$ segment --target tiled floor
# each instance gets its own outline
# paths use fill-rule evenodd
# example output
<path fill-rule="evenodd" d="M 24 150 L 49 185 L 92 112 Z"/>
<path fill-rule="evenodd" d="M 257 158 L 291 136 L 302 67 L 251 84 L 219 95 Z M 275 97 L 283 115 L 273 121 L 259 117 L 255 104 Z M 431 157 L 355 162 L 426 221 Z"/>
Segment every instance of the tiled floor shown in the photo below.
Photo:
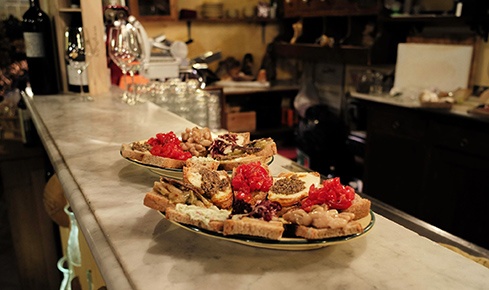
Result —
<path fill-rule="evenodd" d="M 14 251 L 12 238 L 8 221 L 7 210 L 3 197 L 0 191 L 0 289 L 5 290 L 16 290 L 21 289 L 19 279 L 15 255 Z"/>

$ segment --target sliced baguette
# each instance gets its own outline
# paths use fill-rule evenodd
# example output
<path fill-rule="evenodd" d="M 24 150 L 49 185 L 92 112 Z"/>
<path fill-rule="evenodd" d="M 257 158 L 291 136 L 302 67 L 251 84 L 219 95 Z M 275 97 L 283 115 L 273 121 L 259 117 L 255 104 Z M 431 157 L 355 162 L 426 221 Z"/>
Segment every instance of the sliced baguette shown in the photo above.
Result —
<path fill-rule="evenodd" d="M 305 198 L 308 197 L 309 189 L 312 185 L 319 186 L 321 180 L 319 172 L 299 172 L 295 173 L 289 172 L 291 173 L 280 173 L 277 178 L 274 178 L 274 185 L 270 189 L 268 196 L 269 200 L 278 202 L 284 207 L 289 207 L 300 202 Z M 303 183 L 303 187 L 301 190 L 297 191 L 293 189 L 295 187 L 289 185 L 298 182 L 295 180 L 299 180 Z M 291 190 L 288 192 L 282 192 L 285 190 Z"/>
<path fill-rule="evenodd" d="M 241 235 L 256 236 L 265 238 L 269 239 L 278 240 L 281 238 L 284 231 L 283 223 L 278 221 L 272 221 L 268 222 L 263 220 L 245 217 L 239 220 L 232 219 L 224 221 L 223 235 Z"/>
<path fill-rule="evenodd" d="M 186 184 L 180 181 L 162 177 L 160 177 L 160 181 L 156 181 L 151 191 L 146 194 L 144 199 L 143 204 L 153 209 L 165 212 L 167 208 L 176 206 L 176 204 L 184 204 L 195 205 L 205 207 L 210 207 L 213 205 L 211 201 L 204 197 L 202 190 L 190 184 Z"/>
<path fill-rule="evenodd" d="M 248 149 L 249 153 L 249 154 L 253 154 L 257 156 L 265 156 L 269 157 L 274 155 L 277 154 L 277 147 L 275 142 L 270 138 L 264 138 L 262 139 L 254 140 L 244 146 Z"/>
<path fill-rule="evenodd" d="M 236 158 L 228 160 L 223 160 L 219 161 L 220 163 L 220 167 L 222 170 L 231 171 L 241 165 L 246 164 L 253 162 L 260 162 L 265 165 L 268 158 L 267 156 L 246 155 L 246 156 Z"/>
<path fill-rule="evenodd" d="M 141 151 L 132 149 L 132 144 L 122 144 L 121 149 L 121 154 L 123 157 L 138 161 L 144 164 L 152 165 L 165 168 L 174 169 L 178 169 L 182 168 L 185 164 L 186 160 L 180 160 L 174 159 L 153 155 L 148 151 Z M 145 142 L 143 141 L 138 141 L 137 143 Z"/>
<path fill-rule="evenodd" d="M 202 166 L 207 168 L 211 170 L 217 170 L 219 166 L 219 161 L 216 160 L 209 157 L 193 157 L 191 158 L 186 160 L 185 166 L 188 167 L 197 167 Z"/>
<path fill-rule="evenodd" d="M 122 144 L 120 151 L 122 156 L 128 158 L 139 161 L 142 161 L 143 157 L 148 154 L 151 154 L 147 151 L 145 152 L 137 150 L 133 150 L 132 148 L 132 144 Z"/>
<path fill-rule="evenodd" d="M 193 219 L 187 214 L 179 211 L 174 208 L 168 208 L 165 214 L 166 219 L 177 222 L 185 224 L 192 225 L 204 229 L 217 232 L 222 232 L 224 222 L 220 221 L 212 220 L 207 224 L 202 221 Z"/>
<path fill-rule="evenodd" d="M 367 199 L 361 197 L 357 194 L 355 194 L 355 198 L 352 202 L 352 205 L 348 208 L 342 211 L 343 212 L 349 212 L 355 214 L 355 216 L 354 220 L 357 220 L 367 216 L 370 212 L 371 205 L 371 201 Z"/>
<path fill-rule="evenodd" d="M 175 207 L 175 204 L 171 203 L 169 199 L 165 196 L 159 193 L 154 190 L 152 190 L 145 195 L 143 202 L 144 205 L 152 209 L 157 210 L 162 212 L 166 212 L 168 208 L 172 208 Z"/>
<path fill-rule="evenodd" d="M 186 161 L 184 160 L 180 160 L 163 157 L 154 155 L 145 155 L 143 159 L 142 158 L 142 163 L 161 167 L 171 169 L 180 169 L 184 166 Z"/>
<path fill-rule="evenodd" d="M 210 198 L 213 204 L 222 209 L 227 209 L 231 207 L 233 202 L 233 195 L 230 178 L 226 171 L 222 171 L 212 170 L 198 164 L 183 167 L 183 181 L 201 189 L 204 193 L 204 195 Z"/>
<path fill-rule="evenodd" d="M 268 194 L 268 192 L 260 191 L 254 191 L 252 192 L 251 193 L 251 199 L 247 202 L 251 205 L 255 205 L 259 202 L 266 199 Z M 268 174 L 270 175 L 270 171 L 269 167 L 266 163 L 262 162 L 261 161 L 260 165 L 267 173 Z M 236 166 L 233 170 L 231 180 L 236 176 L 237 172 L 237 168 Z M 238 192 L 234 192 L 235 194 Z"/>
<path fill-rule="evenodd" d="M 312 240 L 317 239 L 321 239 L 351 235 L 361 233 L 363 232 L 363 229 L 359 222 L 354 221 L 350 221 L 346 227 L 337 229 L 327 228 L 318 229 L 313 227 L 303 226 L 296 226 L 295 233 L 296 236 L 301 237 Z"/>
<path fill-rule="evenodd" d="M 245 132 L 239 133 L 233 132 L 229 132 L 229 134 L 234 135 L 237 137 L 236 143 L 239 145 L 243 146 L 249 143 L 250 141 L 250 132 Z"/>

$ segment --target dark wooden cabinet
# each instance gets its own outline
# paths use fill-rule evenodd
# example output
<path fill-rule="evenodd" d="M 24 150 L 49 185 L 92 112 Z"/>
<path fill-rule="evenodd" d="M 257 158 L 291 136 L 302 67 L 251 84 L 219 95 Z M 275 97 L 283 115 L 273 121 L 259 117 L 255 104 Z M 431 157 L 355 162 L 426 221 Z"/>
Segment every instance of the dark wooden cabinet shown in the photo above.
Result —
<path fill-rule="evenodd" d="M 223 128 L 233 131 L 251 131 L 252 137 L 257 138 L 269 137 L 282 139 L 284 134 L 288 139 L 292 135 L 297 116 L 294 112 L 293 107 L 293 101 L 298 91 L 297 86 L 293 85 L 276 85 L 269 88 L 239 88 L 227 87 L 222 90 L 221 105 L 221 118 Z M 236 130 L 236 123 L 254 123 L 253 130 L 248 129 L 240 130 Z M 212 91 L 219 87 L 210 86 L 206 89 Z M 253 122 L 250 122 L 249 118 L 253 118 Z M 254 114 L 247 114 L 252 112 Z M 238 118 L 235 120 L 231 119 Z"/>
<path fill-rule="evenodd" d="M 366 148 L 364 180 L 365 184 L 365 193 L 442 229 L 485 248 L 489 248 L 489 240 L 485 234 L 489 229 L 487 223 L 481 221 L 485 220 L 487 203 L 489 205 L 489 191 L 486 180 L 489 176 L 489 151 L 486 146 L 489 142 L 489 126 L 488 122 L 437 112 L 372 103 L 368 103 L 367 143 Z"/>
<path fill-rule="evenodd" d="M 45 187 L 47 170 L 50 166 L 43 148 L 40 144 L 29 147 L 16 140 L 0 140 L 0 196 L 7 209 L 9 225 L 16 259 L 15 263 L 5 267 L 17 267 L 21 289 L 43 290 L 48 289 L 58 289 L 61 282 L 61 274 L 58 270 L 56 264 L 59 258 L 58 253 L 58 246 L 56 242 L 57 234 L 53 223 L 45 209 L 43 197 L 43 191 Z M 6 230 L 5 225 L 2 225 L 2 230 Z M 9 261 L 1 261 L 6 264 Z"/>
<path fill-rule="evenodd" d="M 486 222 L 482 222 L 486 219 L 487 206 L 489 202 L 489 190 L 487 186 L 487 178 L 489 174 L 489 159 L 478 155 L 469 154 L 464 152 L 437 146 L 432 148 L 429 163 L 429 169 L 426 176 L 426 183 L 421 193 L 419 202 L 420 206 L 418 216 L 422 219 L 427 221 L 458 236 L 489 249 L 489 240 L 486 235 L 489 228 Z"/>
<path fill-rule="evenodd" d="M 178 19 L 178 15 L 177 0 L 129 0 L 129 7 L 132 15 L 133 15 L 138 19 L 146 21 L 159 21 L 176 20 Z"/>
<path fill-rule="evenodd" d="M 284 17 L 307 17 L 330 16 L 362 15 L 367 15 L 378 14 L 380 7 L 380 1 L 376 0 L 352 0 L 348 1 L 340 0 L 284 0 Z"/>
<path fill-rule="evenodd" d="M 376 106 L 368 106 L 368 113 L 366 155 L 366 169 L 364 174 L 365 186 L 365 192 L 395 207 L 414 215 L 418 210 L 418 201 L 412 198 L 414 193 L 419 193 L 422 189 L 422 184 L 419 180 L 419 176 L 423 175 L 428 152 L 426 146 L 422 140 L 426 133 L 427 126 L 426 121 L 419 118 L 416 114 L 412 115 L 404 113 L 404 109 L 392 107 Z"/>

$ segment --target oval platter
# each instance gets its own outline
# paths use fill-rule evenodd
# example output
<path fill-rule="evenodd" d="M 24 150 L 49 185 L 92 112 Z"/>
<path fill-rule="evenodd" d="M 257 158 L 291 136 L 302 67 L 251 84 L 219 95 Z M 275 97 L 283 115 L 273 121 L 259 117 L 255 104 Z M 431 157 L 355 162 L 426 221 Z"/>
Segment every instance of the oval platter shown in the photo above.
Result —
<path fill-rule="evenodd" d="M 139 161 L 125 157 L 123 157 L 124 159 L 133 164 L 143 167 L 156 174 L 167 178 L 178 180 L 182 180 L 183 178 L 183 170 L 181 169 L 170 169 L 157 166 L 153 165 L 144 164 Z M 271 156 L 271 157 L 267 159 L 267 165 L 270 165 L 274 160 L 274 156 Z M 228 171 L 229 174 L 232 174 L 232 171 Z M 121 155 L 122 157 L 122 153 L 121 151 Z"/>
<path fill-rule="evenodd" d="M 282 250 L 297 251 L 318 249 L 333 245 L 349 242 L 362 237 L 371 231 L 375 223 L 375 215 L 371 210 L 369 215 L 361 219 L 357 220 L 362 226 L 364 232 L 352 235 L 316 240 L 309 240 L 302 238 L 291 238 L 285 237 L 278 240 L 271 240 L 258 237 L 244 236 L 225 236 L 220 233 L 206 230 L 190 225 L 182 224 L 177 222 L 171 221 L 170 222 L 182 228 L 198 234 L 213 238 L 219 239 L 245 245 L 254 247 L 278 250 Z M 164 216 L 162 212 L 159 213 Z"/>

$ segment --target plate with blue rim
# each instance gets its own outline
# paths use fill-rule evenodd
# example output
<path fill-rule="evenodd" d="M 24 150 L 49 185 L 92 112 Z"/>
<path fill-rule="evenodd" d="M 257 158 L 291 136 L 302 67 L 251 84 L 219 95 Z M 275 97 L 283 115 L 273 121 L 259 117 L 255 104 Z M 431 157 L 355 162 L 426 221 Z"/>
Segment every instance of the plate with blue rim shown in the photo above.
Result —
<path fill-rule="evenodd" d="M 191 225 L 179 223 L 171 220 L 170 222 L 184 229 L 201 235 L 244 245 L 260 248 L 279 250 L 297 251 L 318 249 L 334 245 L 350 242 L 363 237 L 371 231 L 375 224 L 375 214 L 371 211 L 366 217 L 357 220 L 361 225 L 363 229 L 362 233 L 344 236 L 313 240 L 296 237 L 283 237 L 278 240 L 272 240 L 259 237 L 235 235 L 231 236 L 225 236 L 221 233 L 207 230 Z M 163 215 L 164 217 L 164 213 L 160 212 Z"/>
<path fill-rule="evenodd" d="M 182 180 L 183 178 L 183 171 L 180 167 L 180 169 L 175 169 L 165 168 L 153 165 L 145 164 L 137 160 L 126 157 L 123 157 L 124 159 L 133 164 L 143 167 L 156 174 L 167 178 L 178 180 Z M 266 161 L 267 165 L 270 165 L 274 160 L 274 156 L 270 156 Z M 232 171 L 228 171 L 227 170 L 228 174 L 232 174 Z M 122 153 L 121 151 L 121 155 L 122 157 Z"/>

